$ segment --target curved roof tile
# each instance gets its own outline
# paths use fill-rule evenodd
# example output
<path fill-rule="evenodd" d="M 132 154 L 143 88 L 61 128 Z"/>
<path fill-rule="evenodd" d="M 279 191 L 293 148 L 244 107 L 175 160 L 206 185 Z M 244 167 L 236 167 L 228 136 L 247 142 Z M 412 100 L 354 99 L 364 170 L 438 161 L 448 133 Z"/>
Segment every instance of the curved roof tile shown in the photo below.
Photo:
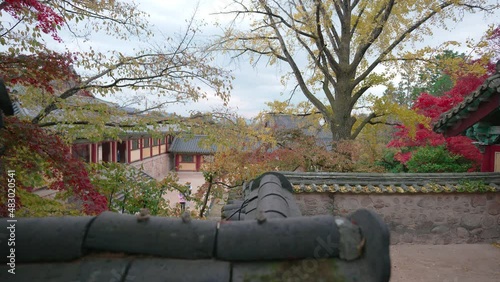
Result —
<path fill-rule="evenodd" d="M 171 147 L 170 147 L 169 151 L 174 153 L 197 154 L 212 154 L 216 152 L 216 146 L 212 146 L 209 148 L 203 147 L 201 143 L 202 143 L 205 138 L 206 140 L 206 136 L 202 135 L 196 135 L 192 137 L 176 137 L 172 143 Z"/>
<path fill-rule="evenodd" d="M 441 133 L 446 131 L 446 128 L 452 127 L 463 119 L 467 118 L 470 112 L 476 111 L 480 103 L 487 102 L 490 96 L 495 93 L 500 93 L 500 60 L 497 63 L 497 69 L 495 74 L 486 79 L 484 83 L 466 97 L 465 97 L 463 101 L 448 111 L 442 114 L 438 120 L 434 122 L 433 129 L 436 132 Z"/>

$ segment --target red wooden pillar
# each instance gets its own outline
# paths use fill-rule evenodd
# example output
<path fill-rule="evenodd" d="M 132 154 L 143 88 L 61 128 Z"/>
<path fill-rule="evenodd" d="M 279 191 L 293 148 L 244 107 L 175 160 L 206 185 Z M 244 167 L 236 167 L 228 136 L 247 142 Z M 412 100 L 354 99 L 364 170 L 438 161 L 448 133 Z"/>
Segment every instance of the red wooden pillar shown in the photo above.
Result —
<path fill-rule="evenodd" d="M 111 162 L 117 162 L 117 155 L 116 157 L 117 151 L 117 143 L 116 141 L 112 141 L 111 144 Z"/>
<path fill-rule="evenodd" d="M 491 145 L 487 145 L 489 146 L 485 146 L 483 156 L 482 164 L 481 168 L 481 172 L 489 172 L 493 170 L 490 170 L 491 166 L 491 159 L 493 154 L 492 150 Z"/>
<path fill-rule="evenodd" d="M 138 139 L 140 151 L 140 159 L 142 162 L 143 158 L 143 139 L 141 138 Z"/>
<path fill-rule="evenodd" d="M 178 171 L 179 171 L 180 155 L 176 154 L 175 157 L 175 170 Z"/>
<path fill-rule="evenodd" d="M 196 167 L 196 171 L 199 171 L 201 166 L 201 155 L 196 155 L 195 157 Z"/>
<path fill-rule="evenodd" d="M 97 147 L 98 145 L 94 143 L 92 144 L 91 145 L 91 162 L 93 163 L 97 163 Z"/>
<path fill-rule="evenodd" d="M 167 154 L 168 150 L 168 142 L 169 138 L 168 140 L 169 136 L 167 135 L 164 137 L 165 141 L 165 146 L 166 150 L 165 150 Z"/>
<path fill-rule="evenodd" d="M 150 151 L 150 157 L 154 156 L 153 155 L 153 144 L 152 140 L 153 142 L 152 138 L 147 138 L 149 139 Z"/>
<path fill-rule="evenodd" d="M 494 172 L 495 168 L 495 154 L 500 151 L 500 145 L 487 145 L 484 150 L 483 157 L 482 165 L 481 168 L 481 172 Z"/>
<path fill-rule="evenodd" d="M 126 142 L 127 146 L 126 144 L 127 158 L 126 163 L 131 163 L 131 152 L 132 146 L 131 142 L 132 142 L 131 140 L 127 140 Z"/>

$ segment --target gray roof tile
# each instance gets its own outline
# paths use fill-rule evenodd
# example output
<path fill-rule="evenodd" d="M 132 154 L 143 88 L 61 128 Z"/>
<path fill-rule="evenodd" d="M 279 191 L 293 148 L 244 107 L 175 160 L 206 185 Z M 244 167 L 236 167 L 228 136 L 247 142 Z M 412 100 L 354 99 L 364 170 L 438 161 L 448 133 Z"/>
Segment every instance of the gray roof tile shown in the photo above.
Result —
<path fill-rule="evenodd" d="M 82 245 L 87 229 L 94 217 L 50 217 L 48 218 L 19 218 L 15 224 L 16 256 L 18 262 L 47 261 L 62 261 L 75 259 L 80 257 L 85 254 Z M 7 228 L 11 223 L 1 219 L 0 224 L 0 254 L 6 254 L 11 247 L 7 244 L 8 237 Z M 8 262 L 6 256 L 1 255 L 0 262 L 4 263 Z"/>
<path fill-rule="evenodd" d="M 125 276 L 127 268 L 131 260 L 121 259 L 97 258 L 89 258 L 77 261 L 65 263 L 45 263 L 17 264 L 15 274 L 15 276 L 7 272 L 8 266 L 0 266 L 0 281 L 19 282 L 35 281 L 38 282 L 50 282 L 55 281 L 76 282 L 85 281 L 89 282 L 108 281 L 133 281 L 120 279 Z"/>
<path fill-rule="evenodd" d="M 256 197 L 256 205 L 259 211 L 255 217 L 245 217 L 244 221 L 216 221 L 196 220 L 184 221 L 179 218 L 150 217 L 146 220 L 139 220 L 134 216 L 107 212 L 95 217 L 77 217 L 18 219 L 16 227 L 16 276 L 8 273 L 6 240 L 10 234 L 4 223 L 0 228 L 1 249 L 0 281 L 90 281 L 248 281 L 281 281 L 283 276 L 300 267 L 311 276 L 301 281 L 389 281 L 390 271 L 388 228 L 372 211 L 357 211 L 346 219 L 329 215 L 310 217 L 292 216 L 294 211 L 289 208 L 286 218 L 266 218 L 266 207 L 259 204 L 263 197 Z M 266 176 L 261 179 L 259 187 L 250 193 L 259 196 L 259 190 L 270 184 L 287 183 L 274 174 L 267 174 L 275 180 L 269 182 Z M 281 191 L 274 189 L 263 192 L 264 198 L 270 197 L 270 202 L 283 201 L 269 195 L 291 195 L 290 191 L 282 187 Z M 312 265 L 317 269 L 312 271 L 303 267 Z M 359 246 L 363 246 L 370 254 L 360 251 Z M 293 202 L 291 198 L 284 197 L 290 206 Z"/>
<path fill-rule="evenodd" d="M 229 282 L 231 274 L 231 266 L 229 262 L 210 260 L 185 260 L 163 259 L 154 258 L 150 259 L 142 259 L 134 261 L 127 274 L 130 279 L 124 281 L 143 281 L 154 282 L 158 281 L 187 282 Z"/>
<path fill-rule="evenodd" d="M 223 207 L 222 212 L 223 218 L 230 220 L 256 219 L 259 215 L 258 211 L 267 218 L 284 218 L 301 216 L 301 212 L 296 203 L 293 194 L 293 188 L 290 182 L 282 174 L 274 172 L 269 172 L 263 174 L 248 184 L 244 186 L 244 199 L 239 208 L 232 203 Z"/>
<path fill-rule="evenodd" d="M 206 136 L 200 135 L 196 135 L 192 137 L 176 137 L 173 142 L 169 150 L 171 152 L 175 153 L 198 154 L 212 154 L 216 152 L 216 146 L 212 146 L 209 148 L 203 147 L 201 143 L 202 143 Z"/>
<path fill-rule="evenodd" d="M 313 257 L 320 239 L 326 242 L 339 242 L 339 234 L 334 216 L 326 216 L 302 217 L 289 218 L 285 220 L 281 219 L 268 219 L 264 223 L 260 223 L 255 220 L 229 221 L 220 225 L 217 240 L 217 253 L 220 258 L 225 260 L 244 261 L 277 260 L 281 260 Z M 339 257 L 338 248 L 332 248 L 332 252 L 327 257 Z"/>
<path fill-rule="evenodd" d="M 330 130 L 315 123 L 306 116 L 295 115 L 285 114 L 271 114 L 271 126 L 275 128 L 275 130 L 283 132 L 292 131 L 297 130 L 308 136 L 315 136 L 317 140 L 317 145 L 331 146 L 330 144 L 333 138 Z"/>
<path fill-rule="evenodd" d="M 495 192 L 500 191 L 500 173 L 496 172 L 460 173 L 350 173 L 308 172 L 304 173 L 300 172 L 282 172 L 292 185 L 295 193 L 312 192 L 347 193 L 426 193 L 453 192 L 461 189 L 463 184 L 472 183 L 476 182 L 485 184 L 488 192 Z"/>
<path fill-rule="evenodd" d="M 216 233 L 216 227 L 217 223 L 213 221 L 192 221 L 185 223 L 179 218 L 173 218 L 151 217 L 148 221 L 138 222 L 136 216 L 130 215 L 126 215 L 110 212 L 105 212 L 96 218 L 96 219 L 90 227 L 84 245 L 89 250 L 120 252 L 135 254 L 155 255 L 165 257 L 191 259 L 203 259 L 212 257 Z"/>

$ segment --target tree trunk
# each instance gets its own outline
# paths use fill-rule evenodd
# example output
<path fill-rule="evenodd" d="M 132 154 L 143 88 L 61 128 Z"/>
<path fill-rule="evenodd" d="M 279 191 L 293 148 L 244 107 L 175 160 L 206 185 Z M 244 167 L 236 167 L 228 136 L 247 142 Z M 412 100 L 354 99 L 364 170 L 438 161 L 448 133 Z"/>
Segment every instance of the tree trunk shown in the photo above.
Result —
<path fill-rule="evenodd" d="M 330 124 L 330 128 L 333 135 L 333 142 L 338 141 L 351 139 L 351 133 L 355 120 L 352 116 L 352 93 L 354 88 L 353 83 L 355 75 L 346 62 L 345 64 L 341 65 L 341 71 L 337 77 L 337 84 L 334 89 L 335 93 L 335 102 L 332 106 L 333 114 Z"/>
<path fill-rule="evenodd" d="M 332 133 L 333 142 L 352 139 L 352 134 L 351 134 L 355 119 L 354 117 L 350 116 L 351 112 L 350 110 L 345 109 L 343 110 L 339 110 L 338 114 L 334 114 L 334 118 L 330 123 L 330 129 Z"/>
<path fill-rule="evenodd" d="M 200 218 L 204 217 L 204 214 L 207 207 L 208 201 L 213 183 L 212 179 L 210 179 L 209 185 L 207 189 L 207 191 L 205 195 L 203 204 L 200 210 L 199 216 Z"/>

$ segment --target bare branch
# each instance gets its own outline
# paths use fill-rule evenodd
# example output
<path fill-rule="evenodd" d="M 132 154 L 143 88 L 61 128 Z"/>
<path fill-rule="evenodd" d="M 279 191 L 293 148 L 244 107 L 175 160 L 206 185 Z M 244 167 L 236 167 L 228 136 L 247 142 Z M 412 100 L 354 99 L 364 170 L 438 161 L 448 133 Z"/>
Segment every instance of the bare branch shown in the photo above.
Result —
<path fill-rule="evenodd" d="M 360 44 L 357 49 L 353 59 L 353 65 L 357 66 L 361 61 L 364 57 L 367 51 L 381 34 L 388 19 L 391 14 L 392 9 L 395 3 L 395 0 L 389 0 L 385 6 L 381 7 L 376 16 L 374 20 L 376 21 L 376 26 L 366 40 L 364 44 Z M 357 85 L 357 83 L 354 84 Z"/>
<path fill-rule="evenodd" d="M 366 78 L 380 63 L 390 52 L 404 40 L 407 36 L 426 22 L 431 18 L 438 13 L 438 10 L 444 9 L 452 4 L 452 2 L 445 2 L 440 5 L 439 9 L 435 10 L 431 12 L 426 16 L 419 20 L 404 32 L 389 45 L 377 58 L 363 73 L 358 76 L 354 83 L 356 85 Z M 358 58 L 358 62 L 362 59 Z"/>
<path fill-rule="evenodd" d="M 279 39 L 280 45 L 285 58 L 291 67 L 294 74 L 299 83 L 301 89 L 308 99 L 321 111 L 325 113 L 327 112 L 326 108 L 320 100 L 313 95 L 307 87 L 304 79 L 298 66 L 286 47 L 287 45 L 278 28 L 275 22 L 273 17 L 269 14 L 269 20 L 271 21 L 272 25 L 271 25 L 274 30 L 275 34 Z M 266 10 L 268 12 L 272 15 L 271 10 L 262 0 L 259 0 L 263 3 Z"/>

